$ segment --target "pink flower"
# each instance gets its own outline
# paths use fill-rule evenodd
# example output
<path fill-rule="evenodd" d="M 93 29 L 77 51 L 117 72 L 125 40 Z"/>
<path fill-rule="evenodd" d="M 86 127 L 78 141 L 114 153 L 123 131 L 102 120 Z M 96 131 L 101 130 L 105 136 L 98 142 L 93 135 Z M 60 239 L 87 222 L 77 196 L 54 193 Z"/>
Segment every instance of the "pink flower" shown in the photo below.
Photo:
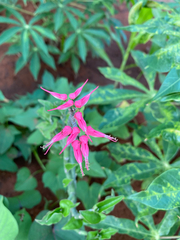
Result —
<path fill-rule="evenodd" d="M 89 170 L 89 163 L 88 158 L 89 152 L 88 141 L 88 137 L 84 135 L 80 137 L 81 146 L 81 150 L 83 155 L 85 159 L 85 161 L 86 169 Z"/>
<path fill-rule="evenodd" d="M 75 158 L 79 165 L 81 170 L 81 171 L 83 177 L 84 175 L 82 167 L 82 155 L 80 147 L 80 142 L 77 140 L 76 140 L 72 142 L 72 145 L 74 153 Z"/>
<path fill-rule="evenodd" d="M 78 108 L 80 108 L 85 105 L 88 101 L 90 97 L 90 95 L 100 86 L 97 87 L 84 97 L 82 99 L 75 101 L 75 106 Z"/>
<path fill-rule="evenodd" d="M 67 94 L 60 94 L 55 92 L 49 91 L 41 87 L 40 86 L 41 89 L 49 93 L 54 97 L 58 99 L 63 100 L 65 101 L 67 98 Z"/>
<path fill-rule="evenodd" d="M 77 121 L 80 128 L 88 135 L 87 132 L 87 126 L 85 121 L 83 117 L 82 118 L 82 113 L 80 112 L 76 112 L 74 115 L 74 117 Z M 90 139 L 91 143 L 92 141 L 89 136 L 87 137 Z"/>
<path fill-rule="evenodd" d="M 105 134 L 95 130 L 90 126 L 88 126 L 87 129 L 87 134 L 88 134 L 94 137 L 101 137 L 106 138 L 114 142 L 115 142 L 119 141 L 117 139 Z"/>
<path fill-rule="evenodd" d="M 68 138 L 65 146 L 59 154 L 60 154 L 64 151 L 66 147 L 72 143 L 77 137 L 80 132 L 80 129 L 78 127 L 74 127 L 71 134 Z"/>
<path fill-rule="evenodd" d="M 48 110 L 46 111 L 60 110 L 64 110 L 72 106 L 74 105 L 72 104 L 74 104 L 72 100 L 68 100 L 68 101 L 61 105 L 56 108 Z"/>
<path fill-rule="evenodd" d="M 82 89 L 87 82 L 89 80 L 87 79 L 84 84 L 73 93 L 69 94 L 69 97 L 73 100 L 81 93 Z"/>
<path fill-rule="evenodd" d="M 49 150 L 53 144 L 54 143 L 63 139 L 69 135 L 70 133 L 71 135 L 72 130 L 70 126 L 65 126 L 62 131 L 57 134 L 53 137 L 51 141 L 44 146 L 43 145 L 43 149 L 49 146 L 49 147 L 45 153 L 44 155 L 46 155 Z"/>

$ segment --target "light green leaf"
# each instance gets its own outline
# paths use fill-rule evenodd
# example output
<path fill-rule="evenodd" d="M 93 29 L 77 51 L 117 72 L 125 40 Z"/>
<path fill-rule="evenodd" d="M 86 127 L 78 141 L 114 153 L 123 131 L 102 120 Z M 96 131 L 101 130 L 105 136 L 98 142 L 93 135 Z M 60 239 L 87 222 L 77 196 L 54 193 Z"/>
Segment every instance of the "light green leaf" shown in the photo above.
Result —
<path fill-rule="evenodd" d="M 0 195 L 0 217 L 1 221 L 0 228 L 0 239 L 5 240 L 10 240 L 15 239 L 18 233 L 18 226 L 16 221 L 11 213 L 3 204 L 3 197 L 4 196 Z"/>
<path fill-rule="evenodd" d="M 17 191 L 23 191 L 32 190 L 37 187 L 37 182 L 36 178 L 34 178 L 31 174 L 30 170 L 28 168 L 24 167 L 20 169 L 17 174 L 17 179 L 14 189 Z"/>
<path fill-rule="evenodd" d="M 69 163 L 65 164 L 65 167 L 67 171 L 68 171 L 77 166 L 79 164 L 75 163 Z"/>
<path fill-rule="evenodd" d="M 26 191 L 20 195 L 16 196 L 17 197 L 12 197 L 8 198 L 9 204 L 9 210 L 13 213 L 14 213 L 21 208 L 26 208 L 30 209 L 32 208 L 41 202 L 41 194 L 36 190 L 29 190 L 31 191 Z"/>
<path fill-rule="evenodd" d="M 29 54 L 29 33 L 28 29 L 24 29 L 21 34 L 21 38 L 22 54 L 24 61 L 27 61 Z"/>
<path fill-rule="evenodd" d="M 11 38 L 18 32 L 22 30 L 22 28 L 20 27 L 14 27 L 10 28 L 4 31 L 3 32 L 0 36 L 0 45 L 6 42 Z"/>
<path fill-rule="evenodd" d="M 101 238 L 104 239 L 111 239 L 111 236 L 117 233 L 119 231 L 117 229 L 109 228 L 105 229 L 102 229 L 100 233 Z"/>
<path fill-rule="evenodd" d="M 158 92 L 153 99 L 153 100 L 157 100 L 162 97 L 169 94 L 174 93 L 180 92 L 180 70 L 178 70 L 175 68 L 173 68 L 167 75 Z"/>
<path fill-rule="evenodd" d="M 83 62 L 85 62 L 87 54 L 86 42 L 85 42 L 84 38 L 80 35 L 78 35 L 77 41 L 78 47 L 79 55 L 81 58 Z"/>
<path fill-rule="evenodd" d="M 68 50 L 72 47 L 74 46 L 77 35 L 74 33 L 72 34 L 65 40 L 63 52 L 67 52 L 67 50 Z"/>
<path fill-rule="evenodd" d="M 123 158 L 127 160 L 140 161 L 148 162 L 153 161 L 158 162 L 160 163 L 159 159 L 155 157 L 152 153 L 142 148 L 138 148 L 133 146 L 129 144 L 109 143 L 111 144 L 106 145 L 109 150 L 111 154 L 118 162 Z"/>
<path fill-rule="evenodd" d="M 100 213 L 110 208 L 111 208 L 120 202 L 125 197 L 123 196 L 118 196 L 116 197 L 110 197 L 102 201 L 97 203 L 97 205 L 96 203 L 94 207 L 95 211 L 96 211 Z"/>
<path fill-rule="evenodd" d="M 76 219 L 73 217 L 64 225 L 65 226 L 61 229 L 66 230 L 78 229 L 82 227 L 83 223 L 82 219 Z"/>
<path fill-rule="evenodd" d="M 19 232 L 16 238 L 14 239 L 17 240 L 28 240 L 28 235 L 30 227 L 32 223 L 31 217 L 28 212 L 24 209 L 20 209 L 22 210 L 17 211 L 14 216 L 18 224 L 19 230 Z"/>
<path fill-rule="evenodd" d="M 86 221 L 92 224 L 96 224 L 100 222 L 101 221 L 101 217 L 99 213 L 91 211 L 85 210 L 84 211 L 80 211 L 81 214 Z"/>
<path fill-rule="evenodd" d="M 53 132 L 57 127 L 57 119 L 54 119 L 53 123 L 51 125 L 51 123 L 47 121 L 43 121 L 36 126 L 37 129 L 39 129 L 43 136 L 48 139 L 51 139 L 51 133 L 53 133 Z"/>
<path fill-rule="evenodd" d="M 105 78 L 115 81 L 120 82 L 124 85 L 130 85 L 140 89 L 145 92 L 149 91 L 147 89 L 147 88 L 138 81 L 135 79 L 129 76 L 125 73 L 119 69 L 117 68 L 104 67 L 100 67 L 98 68 L 101 73 L 102 74 L 106 77 Z"/>
<path fill-rule="evenodd" d="M 141 191 L 143 192 L 132 194 L 134 195 L 129 196 L 129 199 L 131 199 L 135 201 L 141 202 L 146 205 L 156 209 L 167 210 L 179 207 L 180 205 L 179 199 L 180 189 L 180 170 L 178 169 L 170 169 L 159 176 L 152 182 L 146 191 Z"/>
<path fill-rule="evenodd" d="M 162 167 L 154 162 L 149 162 L 151 163 L 132 163 L 121 166 L 118 170 L 109 175 L 107 179 L 104 183 L 103 185 L 105 189 L 112 187 L 118 188 L 119 187 L 123 185 L 129 184 L 132 178 L 133 179 L 138 180 L 142 180 L 152 176 L 160 171 Z"/>
<path fill-rule="evenodd" d="M 31 29 L 30 28 L 30 32 L 32 36 L 34 41 L 39 49 L 41 49 L 46 55 L 50 55 L 48 53 L 48 49 L 43 39 L 38 33 Z"/>
<path fill-rule="evenodd" d="M 66 188 L 72 181 L 72 179 L 66 178 L 64 179 L 63 180 L 63 186 Z"/>
<path fill-rule="evenodd" d="M 58 208 L 57 208 L 52 211 L 48 211 L 46 214 L 41 220 L 35 219 L 35 221 L 42 225 L 47 225 L 47 226 L 58 223 L 62 218 L 63 217 L 62 210 L 60 207 Z"/>
<path fill-rule="evenodd" d="M 126 234 L 131 236 L 134 238 L 139 239 L 143 239 L 148 236 L 152 236 L 150 232 L 147 230 L 140 224 L 139 227 L 136 226 L 134 221 L 128 219 L 122 218 L 117 218 L 113 216 L 107 216 L 106 219 L 95 225 L 88 225 L 92 227 L 90 228 L 99 229 L 106 229 L 110 228 L 117 229 L 119 234 Z"/>
<path fill-rule="evenodd" d="M 53 40 L 56 40 L 56 36 L 54 35 L 52 31 L 47 28 L 41 27 L 43 26 L 35 25 L 34 24 L 33 29 L 37 31 L 43 36 Z"/>
<path fill-rule="evenodd" d="M 37 52 L 34 52 L 31 57 L 30 64 L 30 66 L 29 67 L 32 74 L 35 79 L 36 81 L 39 73 L 39 71 L 41 66 L 39 56 Z"/>
<path fill-rule="evenodd" d="M 139 109 L 146 103 L 143 101 L 138 101 L 140 102 L 136 102 L 125 108 L 114 108 L 107 111 L 104 116 L 103 120 L 100 125 L 99 128 L 100 129 L 105 128 L 109 128 L 114 127 L 121 126 L 128 122 L 136 116 L 139 111 Z"/>

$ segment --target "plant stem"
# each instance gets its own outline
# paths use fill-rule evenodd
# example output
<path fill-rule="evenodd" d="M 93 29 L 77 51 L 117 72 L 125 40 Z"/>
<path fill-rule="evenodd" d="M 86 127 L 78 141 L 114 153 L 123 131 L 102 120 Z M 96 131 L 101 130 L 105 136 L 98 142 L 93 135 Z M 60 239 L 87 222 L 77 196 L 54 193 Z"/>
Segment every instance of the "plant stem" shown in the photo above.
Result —
<path fill-rule="evenodd" d="M 13 9 L 18 11 L 21 12 L 22 12 L 29 15 L 34 16 L 34 13 L 31 12 L 17 7 L 15 6 L 14 6 L 4 3 L 1 2 L 0 5 L 7 6 L 5 7 L 13 8 Z"/>
<path fill-rule="evenodd" d="M 163 236 L 158 239 L 176 239 L 180 238 L 180 236 L 164 236 L 163 238 Z"/>
<path fill-rule="evenodd" d="M 45 170 L 46 172 L 46 169 L 39 156 L 36 150 L 33 150 L 33 153 L 38 163 L 44 172 Z"/>
<path fill-rule="evenodd" d="M 131 33 L 131 34 L 127 48 L 123 57 L 122 64 L 121 62 L 120 70 L 123 71 L 125 67 L 127 61 L 131 50 L 132 49 L 132 45 L 134 37 L 136 33 L 132 32 L 134 33 Z M 114 85 L 115 89 L 117 87 L 118 83 L 119 82 L 115 82 Z"/>

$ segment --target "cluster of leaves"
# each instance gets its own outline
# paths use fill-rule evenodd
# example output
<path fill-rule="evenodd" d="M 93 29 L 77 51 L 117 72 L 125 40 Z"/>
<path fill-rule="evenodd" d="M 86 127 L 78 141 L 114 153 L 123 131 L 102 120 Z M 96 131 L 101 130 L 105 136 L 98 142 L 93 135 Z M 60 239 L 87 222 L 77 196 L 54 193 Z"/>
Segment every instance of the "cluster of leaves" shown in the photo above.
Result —
<path fill-rule="evenodd" d="M 115 27 L 121 23 L 111 17 L 115 13 L 115 9 L 113 5 L 114 0 L 109 1 L 106 3 L 103 1 L 94 1 L 90 3 L 86 2 L 81 3 L 76 3 L 72 0 L 58 0 L 56 1 L 48 1 L 44 3 L 40 1 L 40 5 L 36 2 L 38 6 L 33 12 L 22 12 L 26 14 L 30 14 L 31 18 L 28 23 L 23 15 L 19 6 L 15 4 L 11 5 L 6 3 L 0 2 L 1 9 L 5 16 L 0 16 L 0 23 L 5 23 L 14 25 L 3 32 L 0 36 L 0 45 L 7 42 L 11 44 L 5 55 L 19 55 L 15 68 L 15 73 L 19 72 L 28 62 L 30 71 L 34 77 L 34 79 L 38 79 L 38 75 L 41 65 L 41 61 L 42 61 L 53 69 L 56 69 L 56 64 L 53 55 L 58 55 L 59 57 L 58 63 L 60 64 L 64 63 L 70 59 L 72 68 L 76 74 L 80 67 L 81 61 L 86 62 L 87 54 L 89 50 L 93 56 L 97 56 L 106 61 L 109 66 L 113 66 L 108 56 L 104 50 L 104 44 L 110 44 L 112 39 L 116 41 L 122 51 L 121 36 L 125 37 L 122 31 L 115 30 Z M 111 30 L 114 28 L 115 32 Z"/>
<path fill-rule="evenodd" d="M 98 88 L 92 95 L 84 112 L 84 117 L 88 125 L 102 132 L 110 134 L 120 139 L 128 140 L 132 139 L 133 144 L 107 143 L 108 139 L 92 138 L 94 147 L 104 143 L 103 151 L 97 152 L 90 152 L 90 171 L 84 171 L 88 177 L 100 178 L 101 184 L 94 182 L 90 185 L 87 181 L 81 179 L 80 171 L 75 162 L 71 149 L 64 152 L 64 157 L 59 156 L 60 149 L 64 146 L 64 142 L 54 143 L 47 157 L 45 165 L 41 163 L 43 171 L 42 180 L 44 186 L 49 188 L 60 202 L 58 207 L 52 210 L 48 202 L 47 207 L 50 211 L 42 211 L 33 223 L 30 216 L 25 209 L 31 208 L 41 201 L 41 195 L 36 189 L 37 181 L 27 168 L 21 168 L 18 172 L 15 190 L 23 192 L 20 196 L 9 198 L 0 198 L 0 215 L 4 224 L 9 218 L 10 224 L 5 228 L 0 223 L 0 237 L 9 240 L 13 238 L 17 240 L 24 239 L 39 240 L 43 236 L 49 239 L 84 239 L 88 240 L 99 239 L 109 239 L 116 233 L 129 235 L 137 239 L 154 240 L 171 238 L 179 229 L 180 204 L 179 200 L 180 188 L 180 161 L 178 157 L 178 152 L 180 144 L 180 133 L 179 86 L 180 76 L 178 60 L 179 20 L 179 3 L 170 4 L 162 4 L 151 1 L 140 1 L 133 6 L 129 14 L 129 26 L 121 28 L 132 32 L 120 69 L 111 66 L 99 68 L 100 72 L 107 78 L 115 82 L 115 86 L 119 83 L 133 87 L 138 90 L 120 89 L 114 88 L 113 84 Z M 13 102 L 6 99 L 0 93 L 0 100 L 5 101 L 1 105 L 0 123 L 1 121 L 0 137 L 0 170 L 17 171 L 17 166 L 12 160 L 16 157 L 21 155 L 28 160 L 32 150 L 39 162 L 36 148 L 45 141 L 49 140 L 66 125 L 68 121 L 66 111 L 57 111 L 47 112 L 46 110 L 56 107 L 61 104 L 50 95 L 46 95 L 40 90 L 36 90 L 33 94 L 29 94 Z M 46 71 L 43 76 L 42 86 L 50 91 L 61 92 L 68 94 L 76 89 L 64 78 L 60 78 L 55 81 L 52 75 Z M 130 53 L 147 81 L 148 88 L 134 78 L 127 75 L 124 71 L 126 62 Z M 123 200 L 134 216 L 134 221 L 124 218 L 118 218 L 107 214 L 111 212 L 116 204 Z M 146 42 L 152 40 L 149 55 L 134 49 L 137 44 Z M 167 211 L 159 224 L 154 224 L 153 215 L 159 210 Z M 80 42 L 80 37 L 73 33 L 65 41 L 63 47 L 70 43 Z M 142 181 L 142 192 L 137 192 L 132 188 L 131 183 L 136 180 Z M 80 22 L 74 21 L 68 15 L 72 10 L 70 6 L 70 10 L 65 13 L 72 27 L 78 28 Z M 76 211 L 76 201 L 78 197 L 86 210 Z M 93 89 L 96 85 L 87 83 L 84 88 L 85 95 Z M 162 84 L 158 92 L 155 88 L 155 81 L 157 74 Z M 55 3 L 47 2 L 48 11 L 55 9 L 60 12 Z M 39 14 L 36 18 L 43 15 L 44 3 L 38 7 Z M 138 123 L 135 118 L 140 111 L 143 122 Z M 85 232 L 85 226 L 91 227 L 95 231 Z M 22 30 L 34 32 L 41 28 L 37 27 L 33 30 L 26 29 Z M 95 5 L 102 4 L 102 1 L 95 1 Z M 44 16 L 51 18 L 52 12 Z M 105 197 L 105 200 L 98 202 L 101 197 Z M 96 15 L 88 19 L 86 23 Z M 8 230 L 12 226 L 13 231 Z M 111 188 L 111 195 L 108 193 Z"/>

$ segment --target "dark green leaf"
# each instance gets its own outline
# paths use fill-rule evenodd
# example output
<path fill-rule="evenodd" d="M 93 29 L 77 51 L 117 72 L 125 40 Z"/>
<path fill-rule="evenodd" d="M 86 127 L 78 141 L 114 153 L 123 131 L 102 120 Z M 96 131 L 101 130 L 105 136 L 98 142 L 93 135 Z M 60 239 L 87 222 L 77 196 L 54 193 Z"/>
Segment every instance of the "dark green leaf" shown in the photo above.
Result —
<path fill-rule="evenodd" d="M 53 9 L 57 8 L 57 5 L 55 3 L 51 2 L 45 2 L 47 3 L 42 3 L 38 8 L 35 13 L 35 14 L 39 14 L 44 12 L 48 12 L 52 10 Z"/>
<path fill-rule="evenodd" d="M 78 35 L 77 43 L 78 45 L 79 56 L 80 56 L 83 62 L 85 62 L 87 54 L 87 52 L 86 43 L 84 39 L 81 35 Z"/>
<path fill-rule="evenodd" d="M 43 52 L 39 52 L 40 54 L 40 58 L 41 56 L 42 61 L 55 70 L 56 68 L 55 62 L 53 57 L 50 55 L 49 54 L 47 55 Z"/>
<path fill-rule="evenodd" d="M 54 35 L 52 31 L 47 28 L 41 27 L 43 26 L 35 25 L 34 24 L 33 29 L 37 31 L 43 36 L 53 40 L 56 40 L 56 36 Z"/>
<path fill-rule="evenodd" d="M 18 32 L 22 30 L 22 28 L 20 27 L 13 27 L 11 28 L 10 28 L 4 31 L 3 32 L 0 36 L 0 44 L 2 44 L 6 42 L 11 38 Z"/>
<path fill-rule="evenodd" d="M 30 32 L 32 36 L 34 41 L 39 49 L 41 49 L 46 55 L 50 55 L 48 53 L 48 49 L 43 39 L 38 33 L 31 29 L 30 28 Z"/>
<path fill-rule="evenodd" d="M 15 74 L 17 74 L 27 63 L 28 62 L 24 60 L 22 56 L 21 57 L 20 56 L 16 62 L 15 69 Z"/>
<path fill-rule="evenodd" d="M 30 66 L 29 67 L 32 74 L 35 79 L 36 81 L 39 73 L 39 71 L 41 66 L 39 56 L 37 52 L 34 52 L 32 55 L 30 62 Z"/>
<path fill-rule="evenodd" d="M 19 25 L 21 24 L 17 21 L 7 17 L 0 16 L 0 23 L 5 23 L 12 24 Z"/>
<path fill-rule="evenodd" d="M 0 154 L 2 154 L 6 152 L 7 150 L 12 144 L 14 140 L 14 135 L 12 133 L 10 128 L 5 128 L 1 127 L 0 130 Z"/>
<path fill-rule="evenodd" d="M 86 28 L 91 25 L 93 25 L 93 24 L 98 22 L 102 17 L 103 19 L 104 13 L 97 13 L 93 15 L 89 18 L 88 19 L 84 25 L 83 27 Z"/>
<path fill-rule="evenodd" d="M 68 50 L 74 46 L 77 35 L 74 33 L 71 35 L 65 40 L 63 52 L 67 52 L 67 50 Z"/>
<path fill-rule="evenodd" d="M 17 165 L 13 162 L 13 160 L 8 157 L 8 156 L 4 154 L 5 155 L 0 155 L 0 170 L 12 172 L 16 172 L 18 169 Z"/>
<path fill-rule="evenodd" d="M 32 190 L 37 187 L 37 182 L 36 178 L 34 178 L 31 174 L 29 169 L 25 167 L 24 167 L 20 169 L 17 174 L 17 179 L 14 189 L 17 191 L 23 191 Z"/>
<path fill-rule="evenodd" d="M 21 38 L 22 54 L 24 61 L 27 61 L 29 54 L 29 33 L 28 29 L 24 29 L 21 34 Z"/>
<path fill-rule="evenodd" d="M 59 28 L 63 25 L 64 21 L 64 15 L 61 9 L 62 8 L 58 8 L 55 14 L 54 13 L 54 17 L 55 31 L 57 32 Z"/>
<path fill-rule="evenodd" d="M 76 19 L 70 12 L 66 11 L 65 12 L 67 17 L 71 25 L 76 32 L 78 25 L 78 23 Z"/>

